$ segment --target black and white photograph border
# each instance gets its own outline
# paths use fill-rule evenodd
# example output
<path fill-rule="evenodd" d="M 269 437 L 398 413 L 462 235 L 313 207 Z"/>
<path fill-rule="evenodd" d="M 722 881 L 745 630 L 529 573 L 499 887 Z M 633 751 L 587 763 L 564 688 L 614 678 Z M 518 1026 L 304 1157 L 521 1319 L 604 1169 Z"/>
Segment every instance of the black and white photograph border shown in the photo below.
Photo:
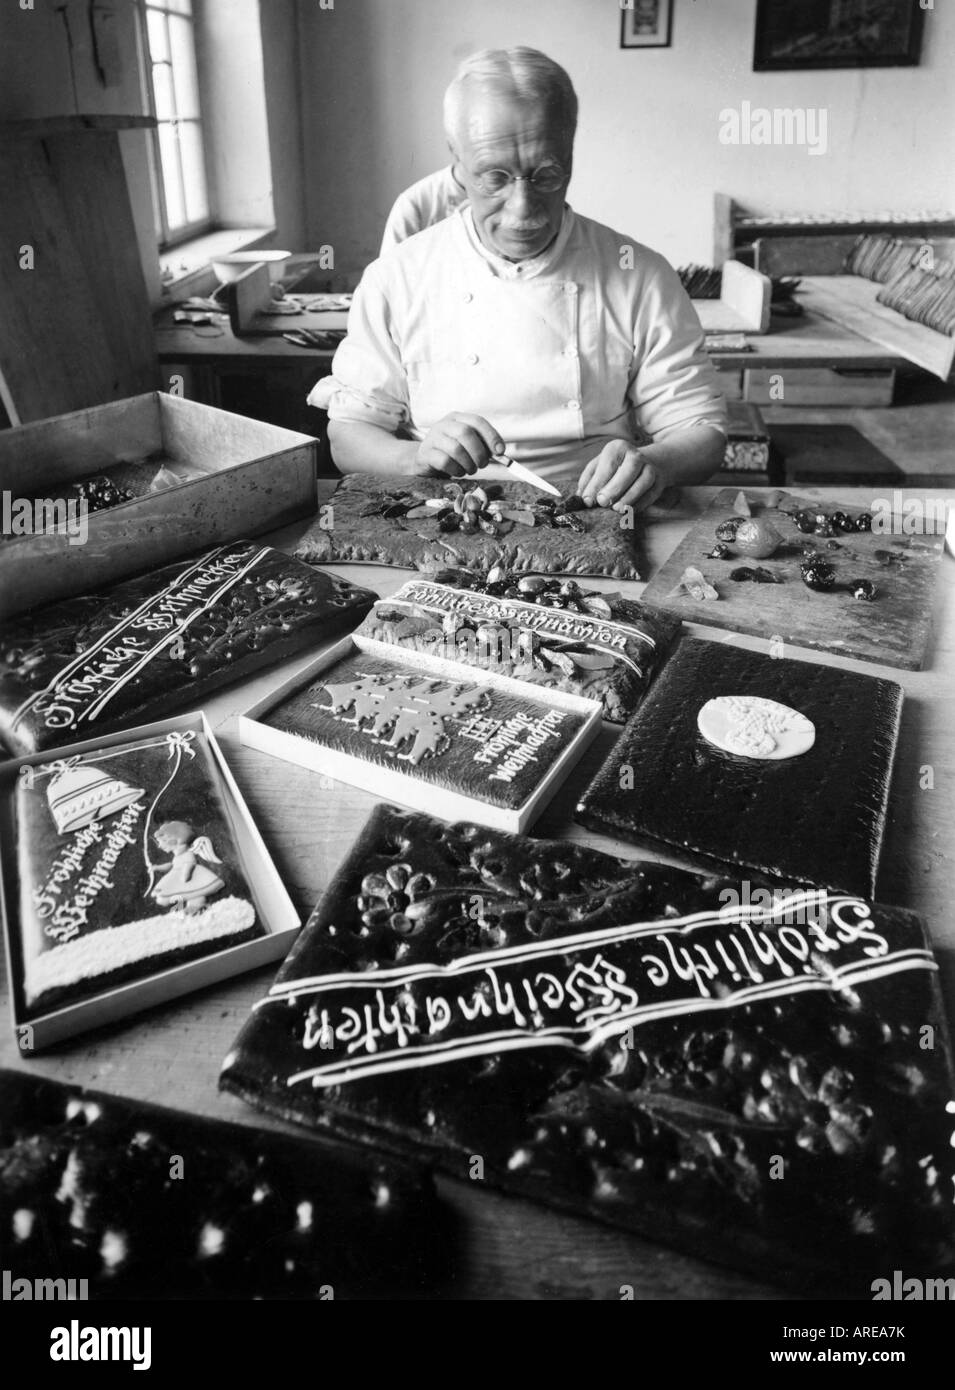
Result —
<path fill-rule="evenodd" d="M 507 1301 L 643 1303 L 647 1329 L 677 1304 L 767 1328 L 764 1360 L 873 1364 L 913 1305 L 955 1301 L 955 1132 L 953 887 L 955 610 L 955 87 L 955 5 L 933 0 L 249 0 L 0 0 L 0 904 L 6 947 L 0 1024 L 0 1314 L 44 1302 L 60 1324 L 41 1360 L 150 1359 L 143 1342 L 105 1339 L 84 1323 L 149 1321 L 96 1303 Z M 141 737 L 146 719 L 210 731 L 236 848 L 163 792 L 162 880 L 252 883 L 268 936 L 165 965 L 35 1021 L 23 1007 L 21 919 L 83 961 L 83 933 L 112 889 L 113 833 L 92 802 L 37 868 L 15 809 L 20 766 L 55 767 L 60 785 L 112 744 Z M 386 660 L 415 670 L 385 701 L 359 661 L 364 705 L 335 702 L 332 747 L 272 729 L 267 713 L 368 639 L 353 634 L 372 604 Z M 832 784 L 864 817 L 875 890 L 844 882 L 817 833 Z M 432 748 L 422 733 L 442 667 L 485 694 L 471 718 L 447 717 Z M 506 808 L 433 772 L 437 760 L 509 779 Z M 583 723 L 566 747 L 524 716 L 538 701 Z M 872 688 L 871 725 L 857 730 L 858 701 L 807 699 L 811 688 Z M 113 905 L 103 934 L 159 915 Z M 522 720 L 490 719 L 488 691 L 517 702 Z M 812 843 L 814 868 L 796 882 L 791 843 Z M 329 585 L 333 621 L 317 623 L 313 588 Z M 152 1356 L 178 1354 L 157 1321 Z M 718 684 L 723 669 L 746 670 L 745 689 Z M 598 699 L 623 688 L 614 723 Z"/>

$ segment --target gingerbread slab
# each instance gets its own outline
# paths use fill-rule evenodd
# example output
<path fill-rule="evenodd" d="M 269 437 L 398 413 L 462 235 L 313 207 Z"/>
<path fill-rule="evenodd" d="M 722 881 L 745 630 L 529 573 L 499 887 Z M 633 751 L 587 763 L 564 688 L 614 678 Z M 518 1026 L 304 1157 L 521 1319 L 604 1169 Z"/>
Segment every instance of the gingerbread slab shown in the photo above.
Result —
<path fill-rule="evenodd" d="M 67 748 L 59 755 L 39 755 L 0 766 L 0 844 L 3 850 L 3 901 L 13 1017 L 24 1053 L 282 956 L 299 924 L 297 917 L 202 714 Z"/>
<path fill-rule="evenodd" d="M 223 1064 L 221 1086 L 275 1115 L 368 1144 L 425 1156 L 466 1179 L 480 1154 L 484 1180 L 505 1190 L 611 1223 L 811 1294 L 870 1299 L 872 1279 L 896 1268 L 951 1275 L 955 1269 L 952 1201 L 953 1077 L 935 962 L 921 923 L 913 914 L 821 889 L 791 893 L 614 858 L 577 844 L 527 839 L 379 806 Z"/>
<path fill-rule="evenodd" d="M 448 818 L 467 815 L 503 828 L 523 829 L 543 807 L 598 732 L 601 708 L 597 701 L 559 691 L 547 691 L 503 675 L 424 654 L 403 660 L 393 647 L 353 633 L 239 718 L 239 735 L 244 743 L 404 804 L 428 808 Z"/>
<path fill-rule="evenodd" d="M 684 638 L 581 799 L 576 818 L 589 827 L 639 843 L 649 843 L 723 869 L 754 869 L 789 883 L 824 885 L 869 897 L 874 893 L 902 707 L 902 688 L 894 682 L 822 664 L 768 657 L 723 643 Z"/>
<path fill-rule="evenodd" d="M 313 1299 L 420 1296 L 431 1291 L 444 1266 L 448 1234 L 430 1181 L 419 1171 L 306 1139 L 206 1118 L 10 1071 L 0 1071 L 0 1262 L 15 1298 L 37 1278 L 85 1281 L 85 1297 L 97 1299 Z"/>
<path fill-rule="evenodd" d="M 620 595 L 592 592 L 571 579 L 508 575 L 493 569 L 485 579 L 468 571 L 451 570 L 405 584 L 390 599 L 378 601 L 357 632 L 408 651 L 437 654 L 514 677 L 546 689 L 556 689 L 602 700 L 604 718 L 621 724 L 634 711 L 677 634 L 679 623 L 656 610 Z"/>
<path fill-rule="evenodd" d="M 30 612 L 0 627 L 0 739 L 15 754 L 27 754 L 197 705 L 215 690 L 356 625 L 376 596 L 325 571 L 318 571 L 265 545 L 239 541 L 100 591 Z"/>
<path fill-rule="evenodd" d="M 529 484 L 514 482 L 444 481 L 436 477 L 408 477 L 352 474 L 344 478 L 303 537 L 294 553 L 312 564 L 368 562 L 431 572 L 454 565 L 486 572 L 497 564 L 519 573 L 536 572 L 558 575 L 605 575 L 620 579 L 640 579 L 636 540 L 639 519 L 602 508 L 586 509 L 572 493 L 558 500 Z"/>

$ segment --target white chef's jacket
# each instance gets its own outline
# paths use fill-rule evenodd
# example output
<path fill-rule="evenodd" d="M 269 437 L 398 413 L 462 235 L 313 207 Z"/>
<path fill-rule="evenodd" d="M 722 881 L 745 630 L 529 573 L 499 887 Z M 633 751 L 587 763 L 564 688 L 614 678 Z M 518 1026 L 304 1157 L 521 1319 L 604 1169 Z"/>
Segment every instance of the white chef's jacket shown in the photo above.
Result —
<path fill-rule="evenodd" d="M 675 272 L 662 256 L 567 208 L 556 241 L 537 259 L 512 263 L 489 253 L 477 237 L 468 207 L 397 246 L 367 268 L 351 305 L 347 336 L 334 354 L 332 375 L 320 380 L 307 399 L 328 411 L 332 420 L 370 424 L 417 439 L 451 410 L 478 413 L 497 429 L 512 456 L 555 484 L 571 485 L 608 438 L 660 440 L 690 425 L 725 427 L 725 404 L 703 346 L 701 326 Z"/>
<path fill-rule="evenodd" d="M 468 201 L 467 192 L 454 178 L 450 165 L 419 180 L 404 191 L 395 202 L 387 219 L 380 250 L 381 255 L 418 232 L 445 219 Z"/>

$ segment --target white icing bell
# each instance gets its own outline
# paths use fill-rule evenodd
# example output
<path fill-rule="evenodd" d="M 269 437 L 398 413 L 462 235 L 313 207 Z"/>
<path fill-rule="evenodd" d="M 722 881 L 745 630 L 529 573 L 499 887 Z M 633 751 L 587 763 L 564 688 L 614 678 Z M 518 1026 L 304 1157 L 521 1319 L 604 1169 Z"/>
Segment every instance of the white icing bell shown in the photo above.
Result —
<path fill-rule="evenodd" d="M 135 788 L 91 765 L 68 765 L 58 772 L 47 789 L 48 803 L 59 833 L 64 834 L 86 826 L 97 820 L 117 813 L 143 796 L 143 789 Z"/>
<path fill-rule="evenodd" d="M 808 751 L 815 742 L 815 728 L 812 722 L 799 712 L 773 700 L 743 695 L 719 697 L 708 701 L 700 709 L 697 722 L 700 733 L 708 742 L 726 752 L 741 756 L 765 760 L 780 760 L 798 756 Z"/>

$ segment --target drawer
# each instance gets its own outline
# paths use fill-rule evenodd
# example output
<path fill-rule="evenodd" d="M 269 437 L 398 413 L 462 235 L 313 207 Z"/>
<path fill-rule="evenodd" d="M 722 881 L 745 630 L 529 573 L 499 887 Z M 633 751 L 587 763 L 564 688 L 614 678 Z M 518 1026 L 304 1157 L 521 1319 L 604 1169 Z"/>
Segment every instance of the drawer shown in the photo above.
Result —
<path fill-rule="evenodd" d="M 793 406 L 886 406 L 891 404 L 894 390 L 895 369 L 839 369 L 812 367 L 790 367 L 777 369 L 749 368 L 743 370 L 743 399 L 754 403 Z"/>

